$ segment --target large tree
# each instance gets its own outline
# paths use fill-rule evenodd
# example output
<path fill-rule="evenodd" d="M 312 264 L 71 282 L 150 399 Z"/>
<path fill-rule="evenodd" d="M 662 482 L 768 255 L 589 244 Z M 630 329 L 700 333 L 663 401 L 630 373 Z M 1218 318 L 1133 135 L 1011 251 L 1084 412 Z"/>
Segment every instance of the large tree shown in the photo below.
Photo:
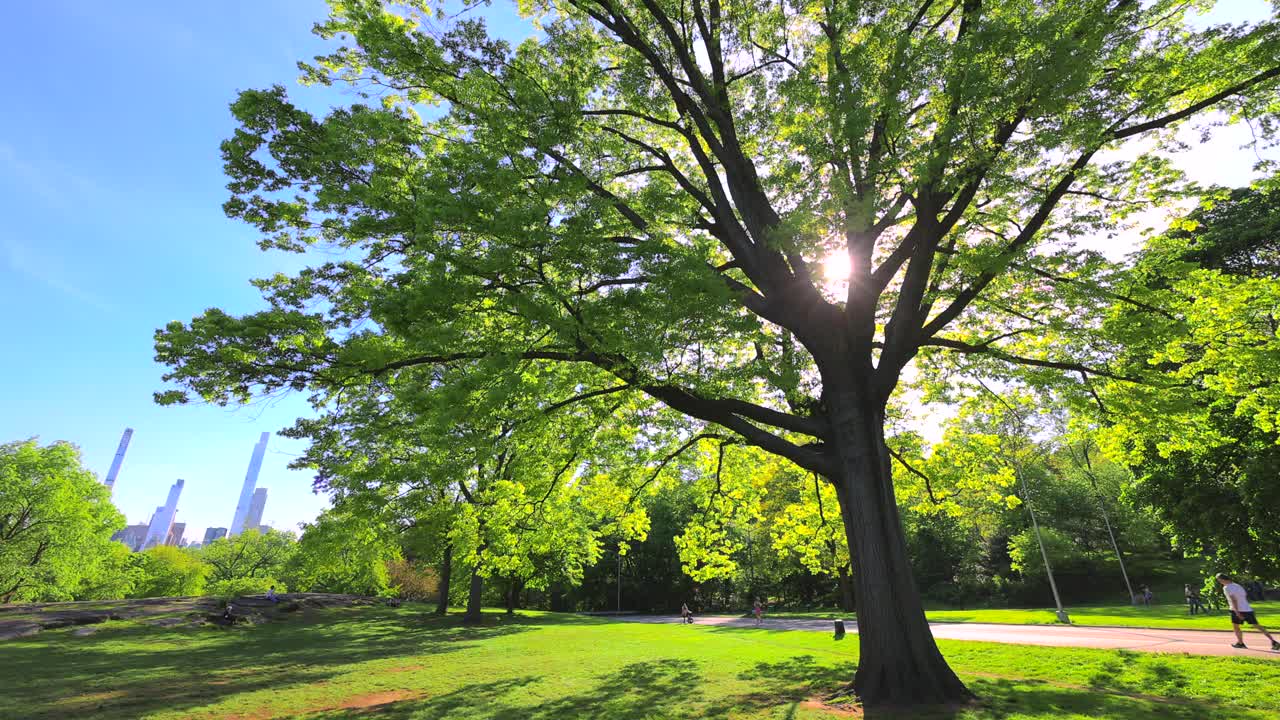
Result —
<path fill-rule="evenodd" d="M 855 562 L 861 655 L 853 686 L 866 704 L 940 702 L 968 695 L 933 643 L 909 567 L 884 435 L 885 407 L 920 348 L 937 347 L 1053 369 L 1088 370 L 1089 347 L 1047 340 L 1036 315 L 1055 312 L 1069 324 L 1071 301 L 1085 302 L 1077 256 L 1053 253 L 1055 236 L 1106 229 L 1147 200 L 1179 190 L 1177 175 L 1154 151 L 1175 142 L 1169 129 L 1205 111 L 1225 107 L 1232 117 L 1266 117 L 1280 73 L 1280 44 L 1275 23 L 1191 30 L 1185 16 L 1206 3 L 1124 0 L 889 0 L 759 3 L 713 0 L 570 0 L 521 4 L 539 20 L 538 34 L 515 47 L 488 34 L 482 21 L 463 16 L 438 23 L 428 3 L 335 2 L 319 34 L 351 43 L 305 67 L 310 83 L 347 83 L 371 100 L 318 117 L 295 105 L 281 87 L 243 92 L 232 108 L 241 126 L 223 147 L 233 195 L 226 212 L 261 228 L 263 246 L 301 252 L 320 245 L 339 249 L 304 271 L 258 281 L 271 308 L 238 318 L 216 310 L 160 332 L 157 354 L 181 389 L 160 394 L 161 402 L 180 402 L 189 391 L 218 403 L 291 388 L 312 390 L 317 404 L 335 403 L 361 382 L 430 387 L 440 367 L 465 366 L 488 377 L 558 373 L 567 364 L 581 368 L 579 396 L 640 393 L 661 403 L 693 433 L 701 423 L 780 456 L 832 483 Z M 962 327 L 975 316 L 999 317 L 1003 332 L 976 338 Z M 847 281 L 823 282 L 826 259 L 850 268 Z M 1135 153 L 1109 154 L 1135 140 L 1152 140 Z"/>
<path fill-rule="evenodd" d="M 83 586 L 101 583 L 100 572 L 125 569 L 111 546 L 110 536 L 125 525 L 124 516 L 111 504 L 109 491 L 81 464 L 79 448 L 63 441 L 41 447 L 35 440 L 0 444 L 0 604 L 18 600 L 72 600 Z"/>

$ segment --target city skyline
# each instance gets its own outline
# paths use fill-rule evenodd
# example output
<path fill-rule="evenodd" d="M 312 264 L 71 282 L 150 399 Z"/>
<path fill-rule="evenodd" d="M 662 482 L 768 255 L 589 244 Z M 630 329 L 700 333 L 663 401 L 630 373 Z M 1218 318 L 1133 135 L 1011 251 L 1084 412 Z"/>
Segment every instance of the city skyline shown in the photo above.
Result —
<path fill-rule="evenodd" d="M 256 487 L 271 433 L 263 431 L 254 446 L 239 498 L 236 504 L 230 531 L 227 527 L 205 526 L 202 541 L 196 540 L 197 532 L 187 542 L 193 544 L 206 544 L 219 537 L 231 537 L 250 529 L 264 531 L 272 525 L 263 523 L 268 487 Z M 157 506 L 145 523 L 130 524 L 116 535 L 127 544 L 139 550 L 161 544 L 184 545 L 186 522 L 176 522 L 181 494 L 185 487 L 185 479 L 178 479 L 170 488 L 164 505 Z M 119 481 L 122 461 L 135 429 L 126 427 L 111 466 L 102 482 L 110 489 Z M 146 528 L 141 537 L 134 541 L 131 534 L 135 528 Z"/>

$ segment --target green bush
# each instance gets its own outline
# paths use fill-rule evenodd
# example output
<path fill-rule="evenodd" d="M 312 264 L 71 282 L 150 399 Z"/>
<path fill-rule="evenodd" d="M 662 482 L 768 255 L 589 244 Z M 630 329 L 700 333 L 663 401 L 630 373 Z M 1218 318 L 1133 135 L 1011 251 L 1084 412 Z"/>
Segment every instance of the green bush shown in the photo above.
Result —
<path fill-rule="evenodd" d="M 270 588 L 274 587 L 277 593 L 285 593 L 287 589 L 284 583 L 267 576 L 260 577 L 243 577 L 213 582 L 208 587 L 208 594 L 225 599 L 253 595 L 265 594 Z"/>
<path fill-rule="evenodd" d="M 138 597 L 194 596 L 203 594 L 209 568 L 190 552 L 171 546 L 156 546 L 134 556 L 136 565 L 141 575 L 134 588 L 132 595 Z"/>

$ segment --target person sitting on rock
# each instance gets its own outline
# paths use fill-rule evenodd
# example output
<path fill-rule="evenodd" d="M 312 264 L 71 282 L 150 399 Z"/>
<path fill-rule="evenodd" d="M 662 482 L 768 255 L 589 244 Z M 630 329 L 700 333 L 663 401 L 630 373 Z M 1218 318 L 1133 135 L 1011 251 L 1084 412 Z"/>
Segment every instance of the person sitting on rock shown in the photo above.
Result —
<path fill-rule="evenodd" d="M 274 603 L 278 603 L 281 599 L 276 595 L 274 585 L 269 588 L 265 598 Z"/>

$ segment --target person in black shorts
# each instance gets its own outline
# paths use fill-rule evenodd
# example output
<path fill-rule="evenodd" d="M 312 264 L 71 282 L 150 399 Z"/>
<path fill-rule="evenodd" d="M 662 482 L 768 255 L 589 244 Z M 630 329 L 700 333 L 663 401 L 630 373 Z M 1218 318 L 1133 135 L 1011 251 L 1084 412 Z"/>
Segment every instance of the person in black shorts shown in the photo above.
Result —
<path fill-rule="evenodd" d="M 1237 642 L 1231 646 L 1242 650 L 1247 647 L 1244 642 L 1241 628 L 1242 624 L 1247 623 L 1251 624 L 1271 642 L 1271 649 L 1280 653 L 1280 642 L 1270 635 L 1266 629 L 1258 623 L 1255 613 L 1248 601 L 1246 591 L 1229 576 L 1223 573 L 1218 573 L 1215 578 L 1221 584 L 1230 609 L 1231 619 Z"/>

